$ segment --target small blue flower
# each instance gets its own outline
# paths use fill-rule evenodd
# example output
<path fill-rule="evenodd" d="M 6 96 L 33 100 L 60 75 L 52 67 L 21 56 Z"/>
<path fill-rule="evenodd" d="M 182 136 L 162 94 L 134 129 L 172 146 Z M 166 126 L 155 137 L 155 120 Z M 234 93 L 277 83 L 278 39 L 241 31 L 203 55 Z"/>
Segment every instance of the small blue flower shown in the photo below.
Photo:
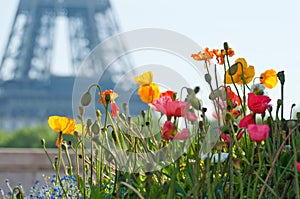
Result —
<path fill-rule="evenodd" d="M 5 183 L 8 183 L 9 181 L 9 179 L 5 179 Z"/>
<path fill-rule="evenodd" d="M 35 184 L 38 184 L 39 182 L 39 180 L 37 180 L 36 179 Z"/>

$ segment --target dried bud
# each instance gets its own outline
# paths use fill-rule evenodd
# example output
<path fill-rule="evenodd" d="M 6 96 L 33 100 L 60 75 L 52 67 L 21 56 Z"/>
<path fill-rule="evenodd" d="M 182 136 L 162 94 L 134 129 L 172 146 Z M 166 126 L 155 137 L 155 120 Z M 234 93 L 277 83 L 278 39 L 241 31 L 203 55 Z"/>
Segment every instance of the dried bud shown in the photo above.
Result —
<path fill-rule="evenodd" d="M 92 97 L 89 91 L 86 92 L 86 94 L 85 92 L 81 98 L 81 105 L 84 106 L 88 106 L 90 103 L 92 99 Z"/>

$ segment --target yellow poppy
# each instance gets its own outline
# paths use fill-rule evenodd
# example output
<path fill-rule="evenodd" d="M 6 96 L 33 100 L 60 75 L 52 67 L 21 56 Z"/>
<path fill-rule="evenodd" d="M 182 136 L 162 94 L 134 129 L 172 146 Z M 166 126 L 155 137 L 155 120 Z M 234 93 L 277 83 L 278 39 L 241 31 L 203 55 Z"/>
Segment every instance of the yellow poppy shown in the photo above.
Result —
<path fill-rule="evenodd" d="M 58 137 L 56 141 L 56 145 L 57 147 L 60 146 L 63 140 L 62 134 L 69 134 L 73 135 L 76 128 L 76 124 L 75 120 L 66 117 L 56 116 L 50 116 L 48 120 L 49 127 L 50 126 L 54 131 L 59 132 L 59 133 Z"/>
<path fill-rule="evenodd" d="M 140 85 L 140 87 L 138 91 L 138 95 L 139 95 L 141 100 L 146 103 L 151 103 L 153 102 L 160 97 L 160 91 L 158 85 L 152 82 L 153 78 L 153 73 L 150 71 L 148 71 L 139 76 L 135 77 L 135 79 L 136 83 Z"/>
<path fill-rule="evenodd" d="M 245 82 L 247 84 L 251 82 L 255 74 L 255 70 L 253 66 L 249 66 L 244 58 L 237 58 L 239 59 L 235 60 L 235 67 L 236 67 L 234 72 L 230 71 L 232 69 L 228 69 L 226 72 L 226 77 L 225 82 L 228 84 L 236 83 L 239 84 L 239 85 L 244 83 Z M 229 75 L 231 74 L 229 73 L 234 73 L 234 74 Z M 244 77 L 244 82 L 243 80 Z M 232 77 L 230 76 L 232 75 Z"/>
<path fill-rule="evenodd" d="M 270 89 L 274 88 L 277 84 L 278 80 L 276 71 L 273 69 L 269 69 L 271 70 L 267 70 L 260 75 L 260 82 L 266 86 L 266 87 Z"/>
<path fill-rule="evenodd" d="M 160 92 L 159 87 L 154 83 L 150 83 L 152 84 L 141 86 L 140 87 L 138 91 L 138 94 L 143 102 L 147 103 L 151 103 L 153 102 L 160 97 Z"/>

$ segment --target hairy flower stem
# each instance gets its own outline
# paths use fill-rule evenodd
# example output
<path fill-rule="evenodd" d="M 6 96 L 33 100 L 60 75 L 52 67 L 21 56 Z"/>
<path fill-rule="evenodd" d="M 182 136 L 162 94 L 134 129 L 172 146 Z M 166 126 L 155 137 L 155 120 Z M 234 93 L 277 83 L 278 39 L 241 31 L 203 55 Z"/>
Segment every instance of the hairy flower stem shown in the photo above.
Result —
<path fill-rule="evenodd" d="M 264 184 L 260 192 L 258 199 L 261 199 L 263 195 L 265 189 L 269 179 L 272 173 L 273 169 L 274 168 L 277 161 L 281 152 L 285 145 L 285 144 L 287 141 L 296 130 L 298 128 L 298 124 L 295 128 L 291 129 L 290 133 L 286 136 L 277 152 L 274 158 L 266 178 L 264 182 Z"/>
<path fill-rule="evenodd" d="M 293 133 L 292 140 L 292 146 L 294 154 L 294 173 L 295 185 L 296 195 L 297 197 L 295 198 L 300 198 L 299 182 L 298 177 L 298 170 L 296 165 L 297 159 L 297 149 L 296 140 L 295 142 L 296 138 L 294 134 Z M 291 129 L 288 130 L 291 131 Z"/>
<path fill-rule="evenodd" d="M 262 160 L 261 153 L 262 151 L 260 149 L 260 142 L 257 146 L 258 150 L 258 154 L 259 164 L 258 173 L 257 171 L 258 175 L 260 175 L 261 170 L 262 166 Z M 258 179 L 256 176 L 254 183 L 252 194 L 252 199 L 255 199 L 256 197 L 256 191 L 258 180 Z"/>

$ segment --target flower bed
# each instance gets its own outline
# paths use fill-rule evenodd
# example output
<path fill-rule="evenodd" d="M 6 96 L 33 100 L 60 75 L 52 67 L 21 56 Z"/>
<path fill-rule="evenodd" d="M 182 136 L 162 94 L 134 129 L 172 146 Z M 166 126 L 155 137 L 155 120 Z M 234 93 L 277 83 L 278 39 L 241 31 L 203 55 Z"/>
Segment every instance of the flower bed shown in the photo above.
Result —
<path fill-rule="evenodd" d="M 55 174 L 39 193 L 44 192 L 40 197 L 91 198 L 300 198 L 299 175 L 300 170 L 299 153 L 299 124 L 300 114 L 296 113 L 297 118 L 283 119 L 283 93 L 276 102 L 266 95 L 266 90 L 280 85 L 282 94 L 285 81 L 284 73 L 269 69 L 258 76 L 255 75 L 255 67 L 248 64 L 244 58 L 236 58 L 233 65 L 229 63 L 234 56 L 234 51 L 224 42 L 224 48 L 220 50 L 210 50 L 206 48 L 202 51 L 192 55 L 192 59 L 205 62 L 206 69 L 205 80 L 211 90 L 209 96 L 213 106 L 213 116 L 207 115 L 207 109 L 199 97 L 199 87 L 193 88 L 184 88 L 180 91 L 161 91 L 159 87 L 155 82 L 152 71 L 145 72 L 134 79 L 139 86 L 138 93 L 142 101 L 148 104 L 148 110 L 142 110 L 140 116 L 132 119 L 127 113 L 127 105 L 123 104 L 121 111 L 115 101 L 119 94 L 111 90 L 101 91 L 101 85 L 94 84 L 82 95 L 78 118 L 80 122 L 62 116 L 51 116 L 48 121 L 51 128 L 58 133 L 56 144 L 59 153 L 55 159 L 48 158 L 53 167 Z M 104 107 L 105 112 L 96 111 L 97 121 L 85 118 L 84 110 L 92 101 L 91 89 L 95 87 L 98 91 L 99 95 L 98 103 Z M 210 63 L 213 58 L 224 68 L 224 82 L 219 82 L 213 79 L 209 67 L 220 67 Z M 78 140 L 72 143 L 64 140 L 64 134 L 71 134 Z M 23 193 L 21 187 L 16 187 L 14 196 L 21 197 Z M 71 161 L 69 151 L 75 152 L 75 163 Z M 37 192 L 32 191 L 25 196 L 31 197 L 38 196 Z M 48 155 L 44 140 L 41 141 L 46 154 Z M 64 169 L 65 177 L 60 174 L 60 169 Z M 67 161 L 62 161 L 65 156 Z M 217 88 L 212 87 L 217 84 Z"/>

